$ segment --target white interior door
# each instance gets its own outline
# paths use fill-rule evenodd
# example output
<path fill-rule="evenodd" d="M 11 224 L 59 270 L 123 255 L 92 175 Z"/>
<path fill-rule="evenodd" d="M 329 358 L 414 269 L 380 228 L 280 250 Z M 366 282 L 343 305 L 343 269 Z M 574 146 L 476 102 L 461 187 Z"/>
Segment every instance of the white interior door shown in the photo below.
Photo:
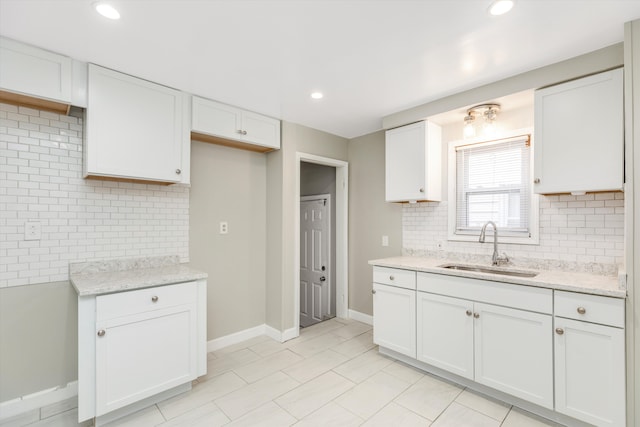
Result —
<path fill-rule="evenodd" d="M 302 197 L 300 201 L 300 326 L 305 327 L 324 320 L 329 317 L 330 300 L 331 296 L 330 287 L 329 261 L 330 227 L 330 216 L 329 197 L 324 196 L 312 196 Z"/>

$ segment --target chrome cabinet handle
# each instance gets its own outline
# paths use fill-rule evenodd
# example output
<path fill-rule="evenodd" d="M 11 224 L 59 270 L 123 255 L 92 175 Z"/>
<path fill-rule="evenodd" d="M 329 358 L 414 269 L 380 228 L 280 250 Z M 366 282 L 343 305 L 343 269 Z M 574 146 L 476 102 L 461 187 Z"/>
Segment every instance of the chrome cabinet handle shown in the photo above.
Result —
<path fill-rule="evenodd" d="M 181 168 L 180 170 L 179 168 L 175 170 L 175 173 L 179 175 L 180 173 L 181 175 Z"/>
<path fill-rule="evenodd" d="M 561 328 L 556 328 L 555 331 L 558 335 L 562 335 L 564 334 L 564 330 Z"/>
<path fill-rule="evenodd" d="M 466 310 L 466 314 L 467 316 L 471 316 L 473 314 L 471 310 Z"/>
<path fill-rule="evenodd" d="M 479 319 L 480 315 L 479 313 L 475 313 L 474 312 L 473 317 L 477 319 L 478 317 Z"/>
<path fill-rule="evenodd" d="M 97 334 L 100 337 L 104 336 L 106 333 L 107 332 L 103 329 L 102 329 L 98 331 Z"/>
<path fill-rule="evenodd" d="M 237 130 L 236 132 L 241 135 L 246 135 L 247 133 L 247 131 L 245 130 Z"/>
<path fill-rule="evenodd" d="M 578 313 L 582 315 L 584 315 L 586 313 L 586 309 L 583 307 L 578 307 L 577 310 Z"/>
<path fill-rule="evenodd" d="M 152 296 L 151 301 L 155 303 L 157 302 L 159 298 L 157 297 L 159 296 Z"/>

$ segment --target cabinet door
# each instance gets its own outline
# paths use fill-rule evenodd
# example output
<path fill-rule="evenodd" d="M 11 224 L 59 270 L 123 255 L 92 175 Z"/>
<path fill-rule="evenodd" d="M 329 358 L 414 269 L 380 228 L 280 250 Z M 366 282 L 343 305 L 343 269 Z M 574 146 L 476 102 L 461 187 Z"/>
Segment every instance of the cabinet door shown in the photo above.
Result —
<path fill-rule="evenodd" d="M 427 200 L 440 201 L 441 185 L 440 177 L 441 165 L 440 128 L 434 124 L 424 121 L 386 131 L 385 157 L 386 202 Z"/>
<path fill-rule="evenodd" d="M 96 416 L 98 416 L 195 379 L 197 367 L 197 328 L 195 303 L 103 321 L 97 323 L 96 352 Z"/>
<path fill-rule="evenodd" d="M 448 297 L 422 292 L 417 292 L 417 359 L 421 361 L 473 380 L 474 376 L 473 367 L 473 310 L 473 302 L 461 299 Z"/>
<path fill-rule="evenodd" d="M 475 380 L 479 383 L 486 385 L 547 408 L 553 409 L 553 381 L 552 316 L 479 303 L 475 303 L 474 314 Z"/>
<path fill-rule="evenodd" d="M 198 133 L 217 136 L 225 138 L 238 139 L 242 137 L 241 118 L 241 110 L 230 106 L 194 96 L 192 97 L 192 131 Z"/>
<path fill-rule="evenodd" d="M 105 176 L 171 182 L 180 182 L 183 167 L 182 162 L 190 159 L 182 159 L 182 147 L 186 142 L 183 133 L 183 96 L 179 91 L 130 76 L 90 64 L 88 79 L 88 100 L 86 130 L 85 161 L 85 176 Z"/>
<path fill-rule="evenodd" d="M 555 338 L 555 375 L 556 411 L 598 426 L 625 426 L 625 349 L 623 329 L 560 318 L 555 318 L 556 331 Z"/>
<path fill-rule="evenodd" d="M 373 321 L 374 326 L 373 330 L 374 342 L 381 346 L 414 358 L 416 357 L 416 291 L 374 283 L 373 308 L 374 312 Z"/>
<path fill-rule="evenodd" d="M 66 103 L 71 103 L 72 69 L 72 62 L 70 58 L 4 38 L 0 38 L 0 88 L 5 90 Z"/>
<path fill-rule="evenodd" d="M 536 91 L 535 104 L 534 192 L 542 194 L 592 191 L 621 190 L 623 185 L 624 142 L 623 137 L 623 69 L 618 69 Z"/>
<path fill-rule="evenodd" d="M 250 112 L 245 111 L 242 115 L 242 127 L 244 139 L 248 142 L 259 145 L 276 149 L 280 149 L 280 121 L 278 120 Z"/>

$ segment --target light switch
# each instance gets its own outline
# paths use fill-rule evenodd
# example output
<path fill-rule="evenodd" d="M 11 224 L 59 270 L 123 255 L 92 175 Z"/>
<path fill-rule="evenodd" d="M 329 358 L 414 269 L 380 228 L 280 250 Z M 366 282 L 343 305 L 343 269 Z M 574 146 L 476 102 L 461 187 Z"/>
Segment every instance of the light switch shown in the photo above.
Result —
<path fill-rule="evenodd" d="M 228 234 L 228 223 L 225 221 L 219 223 L 219 233 L 222 234 Z"/>

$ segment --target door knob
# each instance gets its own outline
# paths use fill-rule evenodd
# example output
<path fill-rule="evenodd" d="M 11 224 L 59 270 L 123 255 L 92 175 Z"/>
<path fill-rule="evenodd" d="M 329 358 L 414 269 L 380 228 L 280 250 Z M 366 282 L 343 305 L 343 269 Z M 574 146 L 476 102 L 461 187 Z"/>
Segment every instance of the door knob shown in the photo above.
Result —
<path fill-rule="evenodd" d="M 326 281 L 326 277 L 324 276 L 323 276 L 319 278 L 320 282 L 322 282 Z"/>
<path fill-rule="evenodd" d="M 558 335 L 562 335 L 564 334 L 564 330 L 561 328 L 556 328 L 555 331 Z"/>

